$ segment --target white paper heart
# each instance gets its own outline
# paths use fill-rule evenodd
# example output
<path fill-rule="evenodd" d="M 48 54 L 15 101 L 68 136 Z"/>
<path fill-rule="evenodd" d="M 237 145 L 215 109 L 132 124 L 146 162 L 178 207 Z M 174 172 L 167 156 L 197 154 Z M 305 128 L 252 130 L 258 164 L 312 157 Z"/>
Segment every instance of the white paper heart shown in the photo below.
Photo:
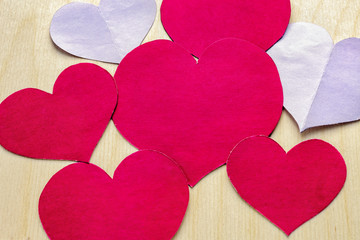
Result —
<path fill-rule="evenodd" d="M 310 23 L 294 23 L 290 24 L 283 38 L 267 52 L 272 57 L 278 68 L 284 92 L 284 106 L 295 119 L 299 127 L 301 132 L 312 127 L 328 125 L 360 120 L 360 39 L 354 38 L 345 39 L 334 46 L 331 38 L 327 31 L 321 27 Z"/>
<path fill-rule="evenodd" d="M 52 20 L 50 30 L 50 34 L 53 41 L 58 47 L 69 53 L 79 57 L 113 63 L 119 63 L 126 54 L 139 45 L 140 45 L 151 27 L 154 21 L 156 13 L 156 4 L 154 0 L 102 0 L 98 6 L 85 3 L 75 2 L 65 5 L 56 12 Z"/>

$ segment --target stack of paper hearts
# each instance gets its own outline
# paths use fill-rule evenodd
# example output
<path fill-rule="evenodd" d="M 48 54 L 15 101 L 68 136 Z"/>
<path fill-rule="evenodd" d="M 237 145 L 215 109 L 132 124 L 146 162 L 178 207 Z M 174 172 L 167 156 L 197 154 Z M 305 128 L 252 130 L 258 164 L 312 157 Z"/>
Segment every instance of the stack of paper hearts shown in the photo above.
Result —
<path fill-rule="evenodd" d="M 9 151 L 31 158 L 79 161 L 55 173 L 44 189 L 39 200 L 39 216 L 46 232 L 51 240 L 70 239 L 171 239 L 181 224 L 188 204 L 189 194 L 188 185 L 194 186 L 205 176 L 228 161 L 228 175 L 242 198 L 288 234 L 324 209 L 335 197 L 343 186 L 346 176 L 346 166 L 340 154 L 334 147 L 320 140 L 302 142 L 287 154 L 278 145 L 268 138 L 279 122 L 283 106 L 282 80 L 285 87 L 285 105 L 292 113 L 291 97 L 288 91 L 287 76 L 292 74 L 281 57 L 276 58 L 293 38 L 292 30 L 297 37 L 296 26 L 292 26 L 283 39 L 273 46 L 283 36 L 290 18 L 290 0 L 259 1 L 229 0 L 164 0 L 161 9 L 162 22 L 173 41 L 157 40 L 138 46 L 145 36 L 155 17 L 155 4 L 153 0 L 102 0 L 98 7 L 83 3 L 71 3 L 58 10 L 52 21 L 50 31 L 53 41 L 61 48 L 77 56 L 108 62 L 120 63 L 114 78 L 105 70 L 93 64 L 80 64 L 72 66 L 62 72 L 54 85 L 53 94 L 34 89 L 25 89 L 12 94 L 0 104 L 0 144 Z M 125 159 L 118 167 L 112 180 L 102 169 L 89 163 L 92 153 L 111 118 L 119 131 L 128 141 L 140 150 Z M 319 124 L 315 119 L 325 94 L 335 80 L 333 66 L 345 57 L 334 57 L 341 55 L 341 49 L 354 45 L 355 39 L 332 49 L 333 56 L 329 57 L 332 45 L 325 43 L 318 69 L 313 70 L 318 78 L 325 62 L 329 62 L 313 104 L 306 96 L 305 109 L 293 113 L 302 130 Z M 270 53 L 280 68 L 280 77 L 273 59 L 265 52 L 271 47 Z M 308 87 L 314 90 L 318 83 Z M 320 34 L 321 41 L 327 38 Z M 357 117 L 349 117 L 350 122 Z"/>

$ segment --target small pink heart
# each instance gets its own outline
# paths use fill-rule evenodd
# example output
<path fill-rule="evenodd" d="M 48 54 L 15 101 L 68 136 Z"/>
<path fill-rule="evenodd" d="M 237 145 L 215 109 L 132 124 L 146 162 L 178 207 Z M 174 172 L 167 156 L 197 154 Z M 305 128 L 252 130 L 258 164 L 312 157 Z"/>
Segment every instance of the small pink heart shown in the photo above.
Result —
<path fill-rule="evenodd" d="M 153 149 L 163 152 L 176 161 L 183 169 L 189 180 L 189 184 L 193 186 L 202 178 L 213 170 L 224 164 L 233 146 L 243 138 L 256 134 L 270 134 L 277 124 L 281 114 L 283 101 L 282 88 L 276 67 L 271 58 L 261 49 L 249 42 L 237 39 L 225 39 L 215 43 L 206 50 L 197 63 L 190 53 L 171 41 L 159 40 L 144 44 L 127 55 L 118 67 L 115 77 L 119 91 L 118 105 L 113 118 L 114 123 L 123 136 L 135 146 L 141 149 Z"/>
<path fill-rule="evenodd" d="M 46 159 L 71 160 L 89 162 L 92 153 L 103 133 L 115 109 L 117 98 L 117 91 L 113 78 L 107 71 L 96 65 L 87 63 L 71 66 L 62 72 L 54 85 L 53 94 L 30 88 L 21 90 L 11 95 L 0 104 L 0 144 L 6 149 L 14 153 L 31 158 Z"/>
<path fill-rule="evenodd" d="M 254 1 L 246 0 L 163 0 L 161 7 L 161 19 L 165 29 L 173 41 L 179 44 L 196 56 L 200 56 L 206 48 L 214 42 L 224 38 L 237 38 L 246 40 L 251 42 L 266 50 L 278 41 L 285 32 L 290 19 L 291 9 L 290 0 L 258 0 Z"/>
<path fill-rule="evenodd" d="M 122 239 L 131 240 L 146 239 L 153 240 L 169 239 L 174 236 L 181 223 L 187 208 L 189 196 L 189 191 L 185 175 L 177 164 L 162 154 L 154 151 L 139 151 L 126 158 L 117 168 L 112 179 L 100 168 L 92 164 L 76 163 L 62 169 L 52 177 L 45 187 L 39 199 L 39 215 L 44 228 L 50 239 L 63 240 L 75 239 L 82 240 Z"/>
<path fill-rule="evenodd" d="M 241 141 L 234 149 L 230 155 L 227 164 L 227 170 L 229 178 L 237 191 L 242 198 L 263 215 L 289 235 L 298 227 L 319 213 L 327 207 L 339 193 L 345 182 L 346 178 L 346 165 L 340 153 L 331 145 L 321 140 L 309 140 L 301 143 L 296 146 L 287 153 L 272 139 L 262 136 L 254 136 Z"/>

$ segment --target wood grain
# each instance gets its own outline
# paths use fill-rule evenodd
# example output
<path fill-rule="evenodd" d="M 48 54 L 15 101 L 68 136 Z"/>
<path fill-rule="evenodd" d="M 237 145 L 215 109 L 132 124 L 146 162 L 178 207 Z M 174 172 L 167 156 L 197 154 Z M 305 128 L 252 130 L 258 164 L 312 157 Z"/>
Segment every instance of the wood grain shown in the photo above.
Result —
<path fill-rule="evenodd" d="M 70 1 L 66 0 L 45 1 L 41 0 L 0 0 L 0 37 L 1 41 L 0 50 L 0 101 L 15 91 L 28 87 L 38 88 L 50 92 L 57 77 L 62 70 L 75 63 L 92 61 L 77 58 L 63 52 L 54 46 L 49 36 L 49 25 L 56 10 Z M 359 157 L 360 153 L 360 122 L 310 130 L 300 134 L 294 121 L 284 109 L 280 122 L 272 136 L 278 142 L 287 150 L 305 139 L 318 138 L 331 142 L 343 155 L 348 166 L 348 176 L 345 186 L 339 195 L 329 207 L 315 218 L 306 223 L 292 234 L 289 239 L 298 240 L 310 239 L 325 240 L 360 239 L 360 161 Z M 191 191 L 189 207 L 182 225 L 174 239 L 180 240 L 191 239 L 207 240 L 222 239 L 268 239 L 288 239 L 282 232 L 243 201 L 237 194 L 228 180 L 224 166 L 209 175 L 195 186 Z M 52 175 L 70 163 L 65 161 L 49 161 L 29 159 L 15 155 L 0 147 L 0 239 L 47 239 L 37 213 L 38 199 L 43 188 Z M 292 0 L 292 15 L 291 22 L 306 21 L 320 25 L 327 29 L 336 42 L 349 37 L 360 37 L 360 0 Z M 91 162 L 101 167 L 111 175 L 122 159 L 137 150 L 121 137 L 111 121 L 92 157 Z M 161 24 L 158 11 L 156 21 L 145 41 L 168 37 Z M 116 65 L 95 62 L 112 73 L 116 72 Z M 99 1 L 91 0 L 82 2 L 98 4 Z M 162 0 L 157 0 L 158 10 Z"/>

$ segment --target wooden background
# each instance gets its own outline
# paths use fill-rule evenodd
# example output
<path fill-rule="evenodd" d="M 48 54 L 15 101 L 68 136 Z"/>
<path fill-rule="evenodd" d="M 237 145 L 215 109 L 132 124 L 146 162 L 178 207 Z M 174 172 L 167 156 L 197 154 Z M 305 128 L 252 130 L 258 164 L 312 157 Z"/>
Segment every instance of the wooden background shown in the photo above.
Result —
<path fill-rule="evenodd" d="M 53 15 L 58 8 L 72 1 L 68 0 L 0 0 L 0 65 L 0 102 L 15 91 L 29 87 L 37 88 L 50 92 L 57 77 L 62 70 L 75 63 L 92 61 L 77 58 L 63 52 L 55 47 L 49 36 L 49 26 Z M 342 154 L 348 166 L 348 177 L 343 189 L 331 205 L 320 214 L 296 230 L 289 238 L 294 240 L 313 239 L 319 240 L 348 239 L 360 239 L 360 161 L 359 157 L 360 147 L 360 122 L 310 130 L 300 134 L 294 121 L 284 109 L 280 122 L 271 137 L 277 141 L 287 150 L 303 140 L 317 138 L 331 142 Z M 228 180 L 224 166 L 205 177 L 190 192 L 190 202 L 184 221 L 174 239 L 180 240 L 191 239 L 208 240 L 227 239 L 288 239 L 282 232 L 243 201 L 237 194 Z M 8 152 L 0 146 L 0 239 L 32 239 L 37 240 L 48 239 L 37 216 L 38 199 L 43 188 L 52 175 L 70 163 L 65 161 L 52 161 L 28 159 Z M 291 0 L 292 6 L 291 22 L 304 21 L 315 23 L 327 29 L 336 42 L 349 37 L 360 37 L 360 0 Z M 111 121 L 92 156 L 91 162 L 101 167 L 111 176 L 122 159 L 137 150 L 120 136 Z M 156 20 L 145 41 L 168 37 L 162 26 L 158 12 Z M 113 74 L 117 65 L 95 62 Z M 83 2 L 98 4 L 99 0 L 83 0 Z M 158 10 L 162 0 L 157 0 Z"/>

